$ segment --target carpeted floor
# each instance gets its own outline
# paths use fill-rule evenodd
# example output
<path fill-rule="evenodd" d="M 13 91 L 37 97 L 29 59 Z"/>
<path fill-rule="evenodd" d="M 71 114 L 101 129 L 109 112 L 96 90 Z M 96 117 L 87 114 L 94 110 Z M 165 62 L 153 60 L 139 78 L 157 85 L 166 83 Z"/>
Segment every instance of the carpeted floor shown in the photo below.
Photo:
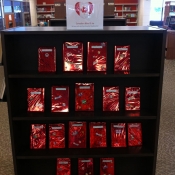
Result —
<path fill-rule="evenodd" d="M 161 112 L 160 128 L 159 137 L 158 153 L 156 175 L 175 175 L 175 60 L 165 60 L 164 78 L 163 87 L 162 103 Z M 13 163 L 12 158 L 9 128 L 7 111 L 7 107 L 6 103 L 1 102 L 0 105 L 0 175 L 14 175 L 13 168 Z"/>

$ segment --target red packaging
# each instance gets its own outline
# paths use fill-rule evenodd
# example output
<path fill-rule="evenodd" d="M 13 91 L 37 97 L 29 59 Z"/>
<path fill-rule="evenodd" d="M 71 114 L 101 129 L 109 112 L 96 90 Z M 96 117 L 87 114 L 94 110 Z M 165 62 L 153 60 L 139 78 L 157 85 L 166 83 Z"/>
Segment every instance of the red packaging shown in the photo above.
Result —
<path fill-rule="evenodd" d="M 83 70 L 83 43 L 79 42 L 65 42 L 63 45 L 63 57 L 64 67 L 63 71 L 78 71 L 82 72 Z"/>
<path fill-rule="evenodd" d="M 37 111 L 44 112 L 44 95 L 45 89 L 43 88 L 27 88 L 27 97 L 28 107 L 28 111 Z"/>
<path fill-rule="evenodd" d="M 79 158 L 78 161 L 78 175 L 93 175 L 94 174 L 93 171 L 93 159 L 91 158 Z"/>
<path fill-rule="evenodd" d="M 106 63 L 107 65 L 107 43 L 105 42 L 88 42 L 88 49 L 87 66 L 87 71 L 101 71 L 105 72 L 107 68 Z"/>
<path fill-rule="evenodd" d="M 107 147 L 106 138 L 106 122 L 91 122 L 89 123 L 90 133 L 90 148 L 105 147 Z"/>
<path fill-rule="evenodd" d="M 45 149 L 46 147 L 46 124 L 31 124 L 30 140 L 30 148 L 33 149 Z"/>
<path fill-rule="evenodd" d="M 70 158 L 57 158 L 57 175 L 71 175 L 71 162 Z"/>
<path fill-rule="evenodd" d="M 130 72 L 130 46 L 115 46 L 114 64 L 114 72 L 125 74 L 129 74 Z"/>
<path fill-rule="evenodd" d="M 111 147 L 126 147 L 126 124 L 124 123 L 111 123 Z"/>
<path fill-rule="evenodd" d="M 59 124 L 49 124 L 49 147 L 50 149 L 57 148 L 65 148 L 65 125 L 61 123 Z"/>
<path fill-rule="evenodd" d="M 125 90 L 125 110 L 140 110 L 140 87 L 126 87 Z"/>
<path fill-rule="evenodd" d="M 75 111 L 94 111 L 94 83 L 76 83 L 75 86 Z"/>
<path fill-rule="evenodd" d="M 100 161 L 100 175 L 114 175 L 114 158 L 101 158 Z"/>
<path fill-rule="evenodd" d="M 119 87 L 103 87 L 103 111 L 119 111 Z"/>
<path fill-rule="evenodd" d="M 131 146 L 141 146 L 142 144 L 142 130 L 141 123 L 128 123 L 128 145 Z"/>
<path fill-rule="evenodd" d="M 52 98 L 51 111 L 54 112 L 69 112 L 69 87 L 67 86 L 53 86 L 52 89 Z"/>
<path fill-rule="evenodd" d="M 38 50 L 38 71 L 41 72 L 56 72 L 56 48 L 54 47 L 40 47 Z"/>
<path fill-rule="evenodd" d="M 69 148 L 86 148 L 86 122 L 69 122 Z"/>

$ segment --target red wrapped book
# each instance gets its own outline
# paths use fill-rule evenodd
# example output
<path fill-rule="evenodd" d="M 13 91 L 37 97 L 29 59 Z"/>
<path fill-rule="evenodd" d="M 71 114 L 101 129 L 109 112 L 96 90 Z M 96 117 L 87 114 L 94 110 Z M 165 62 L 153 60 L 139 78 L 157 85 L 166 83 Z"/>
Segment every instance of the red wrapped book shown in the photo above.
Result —
<path fill-rule="evenodd" d="M 57 148 L 65 148 L 65 125 L 61 123 L 59 124 L 49 124 L 49 147 L 50 149 Z"/>
<path fill-rule="evenodd" d="M 79 42 L 65 42 L 63 45 L 63 57 L 64 67 L 63 71 L 77 71 L 82 72 L 83 70 L 83 43 Z"/>
<path fill-rule="evenodd" d="M 90 133 L 90 148 L 106 147 L 107 147 L 106 138 L 106 123 L 104 122 L 91 122 L 89 123 Z"/>
<path fill-rule="evenodd" d="M 140 110 L 140 87 L 126 87 L 125 90 L 125 110 Z"/>
<path fill-rule="evenodd" d="M 94 83 L 76 83 L 75 86 L 75 111 L 94 111 Z"/>
<path fill-rule="evenodd" d="M 142 144 L 142 128 L 141 123 L 128 123 L 128 146 L 141 146 Z"/>
<path fill-rule="evenodd" d="M 41 72 L 56 72 L 56 48 L 54 47 L 40 47 L 38 50 L 38 71 Z"/>
<path fill-rule="evenodd" d="M 119 111 L 119 87 L 103 87 L 103 111 Z"/>
<path fill-rule="evenodd" d="M 106 72 L 107 66 L 106 67 L 107 63 L 107 43 L 105 42 L 88 42 L 88 49 L 87 66 L 87 71 L 99 71 Z"/>
<path fill-rule="evenodd" d="M 124 123 L 111 123 L 111 147 L 126 147 L 126 124 Z"/>
<path fill-rule="evenodd" d="M 46 147 L 46 124 L 31 124 L 30 140 L 30 148 L 33 149 L 45 149 Z"/>
<path fill-rule="evenodd" d="M 27 97 L 28 107 L 28 111 L 38 111 L 43 112 L 44 110 L 44 95 L 45 89 L 43 88 L 27 88 Z"/>
<path fill-rule="evenodd" d="M 78 161 L 78 175 L 93 175 L 94 174 L 93 171 L 93 159 L 91 158 L 79 158 Z"/>
<path fill-rule="evenodd" d="M 52 89 L 52 96 L 51 111 L 54 112 L 69 112 L 69 87 L 67 86 L 53 86 Z"/>
<path fill-rule="evenodd" d="M 114 158 L 101 158 L 100 161 L 100 175 L 114 175 Z"/>
<path fill-rule="evenodd" d="M 115 46 L 114 64 L 114 72 L 119 73 L 125 74 L 129 74 L 130 72 L 130 46 Z"/>
<path fill-rule="evenodd" d="M 69 148 L 86 148 L 86 122 L 69 122 Z"/>
<path fill-rule="evenodd" d="M 57 175 L 71 175 L 71 162 L 70 158 L 57 158 Z"/>

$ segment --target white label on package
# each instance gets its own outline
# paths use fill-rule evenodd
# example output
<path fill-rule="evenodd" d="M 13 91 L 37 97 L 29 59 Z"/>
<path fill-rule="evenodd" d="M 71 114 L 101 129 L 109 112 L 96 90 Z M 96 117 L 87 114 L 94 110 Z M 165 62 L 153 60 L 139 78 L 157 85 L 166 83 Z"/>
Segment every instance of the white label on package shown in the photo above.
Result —
<path fill-rule="evenodd" d="M 56 88 L 56 90 L 66 90 L 66 88 Z"/>
<path fill-rule="evenodd" d="M 42 49 L 42 52 L 52 52 L 52 49 Z"/>
<path fill-rule="evenodd" d="M 41 94 L 41 92 L 31 92 L 32 95 L 37 94 Z"/>
<path fill-rule="evenodd" d="M 58 129 L 62 129 L 62 127 L 52 127 L 53 130 Z"/>
<path fill-rule="evenodd" d="M 127 48 L 117 48 L 117 51 L 127 51 L 129 49 Z"/>
<path fill-rule="evenodd" d="M 91 48 L 104 48 L 101 46 L 91 46 Z"/>
<path fill-rule="evenodd" d="M 90 86 L 80 86 L 79 89 L 90 89 Z"/>
<path fill-rule="evenodd" d="M 93 126 L 93 128 L 103 128 L 103 126 Z"/>

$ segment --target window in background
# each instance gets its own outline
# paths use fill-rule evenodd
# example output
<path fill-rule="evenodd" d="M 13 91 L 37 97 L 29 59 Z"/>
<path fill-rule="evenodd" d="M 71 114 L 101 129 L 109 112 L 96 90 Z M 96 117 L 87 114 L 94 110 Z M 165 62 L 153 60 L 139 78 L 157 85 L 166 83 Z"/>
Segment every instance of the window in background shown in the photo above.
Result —
<path fill-rule="evenodd" d="M 151 0 L 151 6 L 150 17 L 150 21 L 161 21 L 162 19 L 163 12 L 164 2 L 166 0 Z"/>

